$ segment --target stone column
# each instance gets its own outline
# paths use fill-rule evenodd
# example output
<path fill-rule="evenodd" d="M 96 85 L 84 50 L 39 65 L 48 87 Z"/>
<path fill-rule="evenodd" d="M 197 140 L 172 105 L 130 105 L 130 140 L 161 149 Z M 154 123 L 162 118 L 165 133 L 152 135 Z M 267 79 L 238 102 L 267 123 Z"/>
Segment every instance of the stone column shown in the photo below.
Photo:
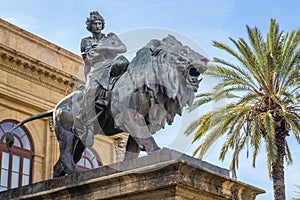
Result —
<path fill-rule="evenodd" d="M 119 162 L 123 161 L 126 149 L 127 140 L 128 139 L 123 136 L 119 136 L 121 137 L 116 138 L 114 144 L 114 146 L 116 154 L 116 161 Z"/>

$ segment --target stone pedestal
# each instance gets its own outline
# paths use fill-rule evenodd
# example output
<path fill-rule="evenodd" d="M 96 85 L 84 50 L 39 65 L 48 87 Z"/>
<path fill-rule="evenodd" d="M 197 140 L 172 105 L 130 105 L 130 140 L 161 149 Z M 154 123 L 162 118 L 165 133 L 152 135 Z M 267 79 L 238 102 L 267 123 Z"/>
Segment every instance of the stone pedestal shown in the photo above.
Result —
<path fill-rule="evenodd" d="M 148 156 L 128 161 L 117 163 L 72 175 L 48 180 L 0 193 L 0 199 L 58 199 L 56 200 L 75 199 L 82 200 L 87 199 L 102 200 L 106 199 L 125 200 L 144 200 L 148 199 L 161 200 L 223 200 L 227 199 L 242 200 L 254 200 L 258 194 L 264 193 L 263 190 L 229 178 L 229 171 L 191 157 L 173 150 L 163 149 Z"/>

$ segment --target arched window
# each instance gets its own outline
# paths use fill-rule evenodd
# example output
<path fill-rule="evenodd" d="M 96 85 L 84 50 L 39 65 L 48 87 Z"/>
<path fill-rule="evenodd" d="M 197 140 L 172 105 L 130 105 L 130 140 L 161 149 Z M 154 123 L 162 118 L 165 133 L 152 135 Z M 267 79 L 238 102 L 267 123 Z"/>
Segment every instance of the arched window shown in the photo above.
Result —
<path fill-rule="evenodd" d="M 31 183 L 32 179 L 32 152 L 33 152 L 28 130 L 24 127 L 20 127 L 13 132 L 14 140 L 14 145 L 9 152 L 6 146 L 5 133 L 11 130 L 15 125 L 16 127 L 17 122 L 12 120 L 6 120 L 0 123 L 0 165 L 1 169 L 0 174 L 0 191 L 3 191 L 12 188 L 23 186 Z"/>
<path fill-rule="evenodd" d="M 79 160 L 77 164 L 77 168 L 80 170 L 86 170 L 96 168 L 102 165 L 96 158 L 92 152 L 92 151 L 87 148 L 86 148 L 82 155 L 81 159 Z"/>

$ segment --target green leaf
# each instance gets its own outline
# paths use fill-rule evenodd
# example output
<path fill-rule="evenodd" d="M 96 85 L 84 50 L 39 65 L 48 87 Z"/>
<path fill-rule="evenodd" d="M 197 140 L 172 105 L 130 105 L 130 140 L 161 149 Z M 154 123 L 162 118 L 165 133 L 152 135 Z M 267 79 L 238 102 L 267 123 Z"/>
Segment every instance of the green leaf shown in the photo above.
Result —
<path fill-rule="evenodd" d="M 258 153 L 267 153 L 268 172 L 271 177 L 271 165 L 276 161 L 279 149 L 285 151 L 285 161 L 288 165 L 292 163 L 292 153 L 285 138 L 290 132 L 300 144 L 300 50 L 299 46 L 300 42 L 300 30 L 297 29 L 287 33 L 279 29 L 279 25 L 275 19 L 271 19 L 268 32 L 265 39 L 257 27 L 252 28 L 246 25 L 248 36 L 247 40 L 243 38 L 234 39 L 229 36 L 229 44 L 217 41 L 213 41 L 213 46 L 226 53 L 232 57 L 227 60 L 220 58 L 214 58 L 209 65 L 206 75 L 217 78 L 217 83 L 213 91 L 197 94 L 195 102 L 190 110 L 196 109 L 208 103 L 220 101 L 225 102 L 222 107 L 209 111 L 191 123 L 185 134 L 190 134 L 195 130 L 193 142 L 201 141 L 200 145 L 195 149 L 194 154 L 202 158 L 211 146 L 218 140 L 226 136 L 219 155 L 219 159 L 224 160 L 230 151 L 232 152 L 231 159 L 230 168 L 235 175 L 239 162 L 240 152 L 247 146 L 247 158 L 248 156 L 248 151 L 252 150 L 252 164 L 255 168 Z M 276 145 L 277 136 L 285 134 L 283 140 L 285 144 Z M 260 152 L 261 145 L 265 146 L 267 152 Z"/>

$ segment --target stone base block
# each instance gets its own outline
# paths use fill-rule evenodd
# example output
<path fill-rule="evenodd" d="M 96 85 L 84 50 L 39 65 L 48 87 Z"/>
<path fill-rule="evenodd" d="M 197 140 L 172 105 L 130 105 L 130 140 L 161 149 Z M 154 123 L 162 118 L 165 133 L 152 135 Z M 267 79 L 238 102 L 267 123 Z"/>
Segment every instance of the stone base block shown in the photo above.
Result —
<path fill-rule="evenodd" d="M 150 155 L 136 159 L 113 164 L 95 169 L 86 171 L 80 173 L 52 179 L 40 182 L 19 188 L 13 189 L 0 193 L 0 199 L 26 199 L 37 200 L 35 199 L 78 200 L 90 199 L 97 200 L 142 200 L 209 200 L 225 200 L 229 199 L 240 200 L 254 200 L 258 194 L 265 193 L 260 189 L 230 178 L 228 170 L 218 167 L 175 151 L 165 148 Z"/>

